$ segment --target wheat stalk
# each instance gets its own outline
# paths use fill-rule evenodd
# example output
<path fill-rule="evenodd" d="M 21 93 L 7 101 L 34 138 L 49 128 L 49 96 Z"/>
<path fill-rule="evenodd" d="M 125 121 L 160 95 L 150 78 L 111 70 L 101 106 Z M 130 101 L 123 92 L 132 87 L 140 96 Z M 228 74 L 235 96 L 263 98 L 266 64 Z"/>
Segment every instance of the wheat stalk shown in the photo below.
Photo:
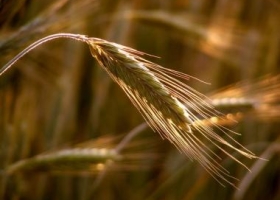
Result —
<path fill-rule="evenodd" d="M 59 38 L 68 38 L 88 43 L 92 55 L 107 72 L 110 76 L 123 90 L 153 130 L 158 132 L 162 137 L 167 139 L 192 160 L 197 160 L 220 184 L 224 181 L 232 185 L 234 184 L 228 179 L 233 178 L 215 159 L 222 159 L 211 150 L 203 140 L 208 141 L 234 160 L 248 169 L 243 163 L 231 155 L 226 148 L 233 150 L 248 158 L 257 158 L 254 154 L 237 142 L 228 134 L 228 130 L 222 126 L 211 121 L 210 118 L 218 114 L 207 97 L 180 81 L 179 79 L 184 79 L 188 80 L 191 77 L 183 73 L 162 67 L 147 60 L 142 57 L 146 54 L 125 46 L 97 38 L 92 38 L 82 35 L 63 33 L 48 36 L 32 44 L 24 50 L 8 63 L 0 70 L 0 75 L 2 74 L 19 59 L 31 50 L 47 41 Z M 212 127 L 219 129 L 231 140 L 231 144 L 215 132 Z"/>

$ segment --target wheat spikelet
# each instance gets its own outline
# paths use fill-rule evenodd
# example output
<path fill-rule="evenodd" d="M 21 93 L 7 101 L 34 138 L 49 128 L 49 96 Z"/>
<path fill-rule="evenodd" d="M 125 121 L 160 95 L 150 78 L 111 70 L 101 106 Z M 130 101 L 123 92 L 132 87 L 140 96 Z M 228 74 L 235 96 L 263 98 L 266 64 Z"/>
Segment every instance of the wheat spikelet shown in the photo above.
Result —
<path fill-rule="evenodd" d="M 192 88 L 180 81 L 179 79 L 189 79 L 190 76 L 173 70 L 164 68 L 151 62 L 142 58 L 145 54 L 134 49 L 100 39 L 96 38 L 91 38 L 81 35 L 62 33 L 48 36 L 32 44 L 24 50 L 0 70 L 0 75 L 3 73 L 19 59 L 31 50 L 43 43 L 50 40 L 60 38 L 68 38 L 80 41 L 85 42 L 89 45 L 92 56 L 96 58 L 100 65 L 107 71 L 110 76 L 124 91 L 131 101 L 148 123 L 153 130 L 158 132 L 162 137 L 167 139 L 176 146 L 179 150 L 187 155 L 192 160 L 196 160 L 219 182 L 227 182 L 234 185 L 229 179 L 234 177 L 229 175 L 229 172 L 221 166 L 216 160 L 221 158 L 210 149 L 205 141 L 216 147 L 237 162 L 247 168 L 243 163 L 231 155 L 228 149 L 233 150 L 248 158 L 256 158 L 256 156 L 237 142 L 227 133 L 227 129 L 211 121 L 210 117 L 217 116 L 217 112 L 206 97 Z M 230 139 L 231 143 L 226 141 L 213 130 L 212 127 L 219 129 Z"/>

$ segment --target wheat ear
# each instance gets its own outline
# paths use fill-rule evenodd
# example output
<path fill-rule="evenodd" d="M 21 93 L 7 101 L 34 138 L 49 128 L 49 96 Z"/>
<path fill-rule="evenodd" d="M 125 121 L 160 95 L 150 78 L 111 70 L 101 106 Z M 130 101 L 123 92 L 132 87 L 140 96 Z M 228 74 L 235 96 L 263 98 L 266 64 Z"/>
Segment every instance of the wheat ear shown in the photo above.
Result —
<path fill-rule="evenodd" d="M 258 80 L 250 81 L 252 82 L 246 81 L 241 82 L 228 87 L 211 95 L 212 103 L 216 107 L 220 110 L 235 111 L 252 114 L 259 119 L 264 120 L 270 120 L 279 119 L 280 115 L 278 111 L 279 110 L 280 94 L 280 74 L 277 75 L 269 75 L 265 76 Z"/>
<path fill-rule="evenodd" d="M 135 106 L 146 120 L 153 130 L 157 131 L 164 138 L 166 138 L 191 159 L 197 160 L 216 180 L 228 182 L 229 173 L 217 163 L 214 157 L 219 158 L 214 152 L 210 150 L 202 140 L 201 137 L 207 140 L 237 162 L 247 168 L 246 166 L 225 150 L 226 146 L 249 158 L 256 158 L 256 156 L 234 140 L 232 137 L 227 134 L 225 128 L 211 121 L 210 118 L 217 115 L 217 113 L 205 96 L 178 80 L 177 78 L 190 79 L 188 75 L 173 70 L 167 69 L 146 60 L 141 57 L 146 54 L 130 48 L 103 40 L 94 38 L 90 38 L 88 41 L 92 55 L 97 59 L 99 63 L 109 74 L 114 81 L 120 85 Z M 211 127 L 215 127 L 223 131 L 230 139 L 234 144 L 234 146 L 213 131 Z"/>
<path fill-rule="evenodd" d="M 39 171 L 50 172 L 59 172 L 66 173 L 64 172 L 79 173 L 95 173 L 106 170 L 109 168 L 114 170 L 147 169 L 142 163 L 147 161 L 147 159 L 156 158 L 156 154 L 153 154 L 141 151 L 141 153 L 132 148 L 136 146 L 138 150 L 140 144 L 151 146 L 146 142 L 138 144 L 136 142 L 134 145 L 130 144 L 131 140 L 148 127 L 146 123 L 143 123 L 138 126 L 125 135 L 125 137 L 115 147 L 111 146 L 114 138 L 99 138 L 95 140 L 77 144 L 76 147 L 63 149 L 37 155 L 30 158 L 20 160 L 6 167 L 4 171 L 6 175 L 11 175 L 20 172 L 35 172 Z"/>
<path fill-rule="evenodd" d="M 54 171 L 69 170 L 74 171 L 78 169 L 85 169 L 89 167 L 91 171 L 95 171 L 102 170 L 104 165 L 108 161 L 116 161 L 121 160 L 121 155 L 117 153 L 114 149 L 100 148 L 73 148 L 71 149 L 66 149 L 58 151 L 51 153 L 39 155 L 32 158 L 21 160 L 7 167 L 5 171 L 6 175 L 10 175 L 17 172 L 42 170 L 43 171 Z"/>
<path fill-rule="evenodd" d="M 26 49 L 12 60 L 0 70 L 0 75 L 26 53 L 44 42 L 61 37 L 74 39 L 87 43 L 90 48 L 91 54 L 108 73 L 113 80 L 120 86 L 153 130 L 158 132 L 162 137 L 167 139 L 176 146 L 179 150 L 187 155 L 190 159 L 197 160 L 219 183 L 226 182 L 232 185 L 234 184 L 228 179 L 233 178 L 216 160 L 219 156 L 212 151 L 210 149 L 203 140 L 209 142 L 234 160 L 248 169 L 243 163 L 231 155 L 227 149 L 228 148 L 233 150 L 248 158 L 257 158 L 254 154 L 237 142 L 227 133 L 227 129 L 213 122 L 205 123 L 210 118 L 218 114 L 206 97 L 192 88 L 180 81 L 179 78 L 189 80 L 190 76 L 170 69 L 164 68 L 141 57 L 145 55 L 145 53 L 121 45 L 97 38 L 91 38 L 81 35 L 62 33 L 49 36 L 38 41 Z M 212 127 L 219 129 L 230 139 L 233 144 L 230 143 L 213 131 Z"/>

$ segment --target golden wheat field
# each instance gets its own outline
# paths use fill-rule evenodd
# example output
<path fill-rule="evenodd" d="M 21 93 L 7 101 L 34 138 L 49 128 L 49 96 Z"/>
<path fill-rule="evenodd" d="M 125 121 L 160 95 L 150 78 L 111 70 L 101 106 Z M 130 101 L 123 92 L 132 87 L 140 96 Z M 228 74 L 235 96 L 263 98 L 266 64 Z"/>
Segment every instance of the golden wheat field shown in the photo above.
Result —
<path fill-rule="evenodd" d="M 232 1 L 214 0 L 122 0 L 81 0 L 77 1 L 63 0 L 36 1 L 31 0 L 0 1 L 0 180 L 0 199 L 10 200 L 112 200 L 225 200 L 253 200 L 257 199 L 276 200 L 280 199 L 280 99 L 280 2 L 276 0 L 238 0 Z"/>

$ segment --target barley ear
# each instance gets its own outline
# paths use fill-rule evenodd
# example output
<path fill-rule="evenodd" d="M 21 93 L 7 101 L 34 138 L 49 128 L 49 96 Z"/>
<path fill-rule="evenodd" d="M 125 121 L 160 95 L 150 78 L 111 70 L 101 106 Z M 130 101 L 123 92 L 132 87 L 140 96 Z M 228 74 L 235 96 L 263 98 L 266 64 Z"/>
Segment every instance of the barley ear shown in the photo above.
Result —
<path fill-rule="evenodd" d="M 123 90 L 154 131 L 157 131 L 162 137 L 167 139 L 192 160 L 197 160 L 219 183 L 226 182 L 233 185 L 231 179 L 235 178 L 215 160 L 221 158 L 209 148 L 209 144 L 216 147 L 235 161 L 248 169 L 245 165 L 231 154 L 229 150 L 233 150 L 246 157 L 251 159 L 257 157 L 231 137 L 227 129 L 220 125 L 210 120 L 213 117 L 218 117 L 219 112 L 215 110 L 210 101 L 206 97 L 182 82 L 178 79 L 189 79 L 189 76 L 180 72 L 164 68 L 147 60 L 142 57 L 145 53 L 114 43 L 99 39 L 93 38 L 89 38 L 88 42 L 92 56 L 97 59 L 98 63 Z M 231 142 L 227 141 L 213 130 L 213 127 L 223 132 Z"/>

